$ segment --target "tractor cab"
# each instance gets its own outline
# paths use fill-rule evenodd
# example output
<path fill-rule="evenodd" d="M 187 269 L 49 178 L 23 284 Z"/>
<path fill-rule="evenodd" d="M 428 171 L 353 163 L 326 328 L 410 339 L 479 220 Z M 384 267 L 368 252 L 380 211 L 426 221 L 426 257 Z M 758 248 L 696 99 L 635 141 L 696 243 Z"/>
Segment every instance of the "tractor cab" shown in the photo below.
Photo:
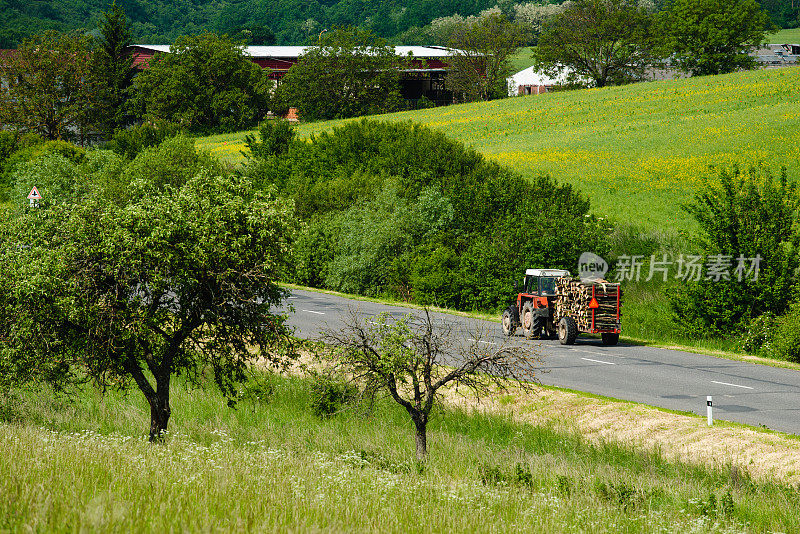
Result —
<path fill-rule="evenodd" d="M 556 279 L 562 277 L 569 277 L 570 273 L 566 270 L 548 269 L 527 269 L 525 275 L 523 293 L 518 296 L 518 300 L 522 300 L 522 295 L 527 295 L 533 297 L 548 297 L 556 295 Z"/>

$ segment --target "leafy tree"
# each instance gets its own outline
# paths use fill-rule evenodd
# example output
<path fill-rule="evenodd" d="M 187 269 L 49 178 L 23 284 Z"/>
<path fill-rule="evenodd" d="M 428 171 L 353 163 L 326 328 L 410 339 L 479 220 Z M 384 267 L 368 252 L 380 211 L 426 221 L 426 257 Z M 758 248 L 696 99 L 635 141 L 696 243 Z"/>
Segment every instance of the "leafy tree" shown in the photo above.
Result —
<path fill-rule="evenodd" d="M 531 3 L 517 4 L 513 6 L 514 14 L 514 20 L 526 25 L 531 33 L 531 43 L 534 44 L 538 43 L 544 23 L 562 11 L 566 7 L 567 3 L 559 4 L 541 3 L 529 2 Z"/>
<path fill-rule="evenodd" d="M 332 349 L 333 360 L 338 367 L 352 374 L 368 393 L 386 393 L 407 411 L 415 427 L 416 457 L 421 462 L 427 460 L 427 424 L 442 387 L 451 386 L 464 388 L 480 396 L 496 390 L 506 391 L 511 380 L 524 389 L 530 389 L 536 382 L 537 365 L 541 362 L 538 356 L 529 349 L 513 345 L 491 345 L 481 342 L 485 336 L 480 331 L 470 332 L 468 336 L 458 336 L 449 322 L 434 320 L 428 311 L 418 317 L 408 315 L 398 320 L 390 320 L 387 313 L 371 318 L 363 318 L 353 309 L 340 330 L 326 330 L 322 337 L 323 342 Z M 469 342 L 461 343 L 461 338 L 469 338 Z"/>
<path fill-rule="evenodd" d="M 721 172 L 718 185 L 709 185 L 688 208 L 701 226 L 700 242 L 706 261 L 721 256 L 730 264 L 729 274 L 717 280 L 712 277 L 697 281 L 685 282 L 685 286 L 671 295 L 676 320 L 686 333 L 694 337 L 711 336 L 725 336 L 737 332 L 755 318 L 768 311 L 776 316 L 786 312 L 795 296 L 796 272 L 800 264 L 800 236 L 795 227 L 799 204 L 795 184 L 788 182 L 785 172 L 776 180 L 769 173 L 753 170 L 744 173 L 735 169 Z M 751 258 L 760 258 L 757 272 Z"/>
<path fill-rule="evenodd" d="M 154 57 L 147 69 L 137 76 L 134 83 L 135 93 L 132 101 L 141 114 L 149 118 L 160 119 L 179 124 L 193 131 L 230 131 L 242 129 L 256 123 L 264 117 L 268 109 L 271 85 L 267 72 L 251 61 L 244 51 L 242 45 L 225 36 L 206 33 L 200 35 L 181 37 L 172 45 L 170 53 Z"/>
<path fill-rule="evenodd" d="M 297 224 L 288 203 L 253 189 L 247 178 L 221 174 L 207 168 L 189 176 L 155 168 L 163 165 L 160 149 L 148 149 L 137 157 L 141 167 L 151 169 L 150 175 L 138 171 L 123 196 L 111 193 L 90 178 L 98 173 L 78 166 L 67 172 L 63 158 L 50 182 L 42 187 L 43 201 L 38 209 L 18 208 L 0 232 L 0 297 L 4 312 L 0 314 L 0 366 L 25 379 L 43 378 L 62 384 L 86 376 L 104 387 L 126 388 L 133 382 L 147 400 L 151 410 L 150 440 L 157 441 L 166 429 L 171 414 L 169 388 L 173 375 L 208 370 L 227 397 L 235 398 L 234 382 L 242 379 L 247 364 L 258 356 L 277 363 L 288 332 L 283 319 L 272 311 L 285 295 L 276 282 L 287 267 Z M 168 147 L 172 158 L 179 142 Z M 203 159 L 186 153 L 185 160 Z"/>
<path fill-rule="evenodd" d="M 457 24 L 451 31 L 447 44 L 453 49 L 447 61 L 452 69 L 447 76 L 447 86 L 467 100 L 487 100 L 508 95 L 506 79 L 511 73 L 510 58 L 527 39 L 525 28 L 520 24 L 510 21 L 501 14 L 493 13 Z"/>
<path fill-rule="evenodd" d="M 738 70 L 756 68 L 756 59 L 748 54 L 763 42 L 767 31 L 774 29 L 769 17 L 756 0 L 674 0 L 660 16 L 658 32 L 662 39 L 661 46 L 665 54 L 670 56 L 679 69 L 693 75 L 707 75 L 727 73 Z"/>
<path fill-rule="evenodd" d="M 554 74 L 566 67 L 573 81 L 588 80 L 597 87 L 634 81 L 643 78 L 645 69 L 651 60 L 651 44 L 649 34 L 653 16 L 634 0 L 575 0 L 567 5 L 560 13 L 544 23 L 542 33 L 534 55 L 537 65 L 547 72 Z"/>
<path fill-rule="evenodd" d="M 395 110 L 401 100 L 398 81 L 400 61 L 393 47 L 369 31 L 355 28 L 337 28 L 332 31 L 323 33 L 318 44 L 301 56 L 297 64 L 292 66 L 279 87 L 283 98 L 288 105 L 297 107 L 302 117 L 311 120 L 343 118 Z"/>
<path fill-rule="evenodd" d="M 0 121 L 17 129 L 36 133 L 48 139 L 68 139 L 83 131 L 90 120 L 89 115 L 96 100 L 91 82 L 91 38 L 79 33 L 61 34 L 51 30 L 36 35 L 27 40 L 3 63 L 1 75 L 4 81 L 0 86 Z"/>
<path fill-rule="evenodd" d="M 136 72 L 133 68 L 133 57 L 126 49 L 132 42 L 131 32 L 124 11 L 114 2 L 109 11 L 102 14 L 102 23 L 100 29 L 100 35 L 97 41 L 97 50 L 94 56 L 94 70 L 93 81 L 97 84 L 98 98 L 96 113 L 97 126 L 109 137 L 119 128 L 124 127 L 129 121 L 127 102 L 129 98 L 129 90 Z"/>

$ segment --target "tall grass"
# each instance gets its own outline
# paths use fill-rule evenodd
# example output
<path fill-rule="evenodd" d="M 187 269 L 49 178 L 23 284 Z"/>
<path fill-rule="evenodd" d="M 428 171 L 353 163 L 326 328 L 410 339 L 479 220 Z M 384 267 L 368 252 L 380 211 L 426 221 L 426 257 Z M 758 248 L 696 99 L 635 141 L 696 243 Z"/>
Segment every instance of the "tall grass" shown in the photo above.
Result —
<path fill-rule="evenodd" d="M 505 418 L 449 409 L 436 412 L 430 430 L 431 459 L 423 469 L 413 460 L 412 429 L 406 414 L 391 403 L 381 401 L 369 418 L 352 411 L 322 420 L 311 416 L 307 381 L 271 376 L 258 399 L 250 394 L 232 411 L 215 391 L 176 383 L 173 390 L 173 418 L 165 445 L 148 445 L 145 434 L 147 410 L 137 395 L 127 397 L 114 393 L 101 397 L 87 388 L 72 406 L 53 400 L 46 391 L 24 393 L 4 415 L 15 422 L 0 423 L 0 529 L 50 531 L 116 530 L 123 531 L 363 531 L 418 532 L 472 531 L 595 532 L 687 532 L 798 531 L 800 491 L 775 483 L 756 483 L 741 472 L 684 465 L 613 443 L 592 444 L 573 434 L 516 423 Z"/>

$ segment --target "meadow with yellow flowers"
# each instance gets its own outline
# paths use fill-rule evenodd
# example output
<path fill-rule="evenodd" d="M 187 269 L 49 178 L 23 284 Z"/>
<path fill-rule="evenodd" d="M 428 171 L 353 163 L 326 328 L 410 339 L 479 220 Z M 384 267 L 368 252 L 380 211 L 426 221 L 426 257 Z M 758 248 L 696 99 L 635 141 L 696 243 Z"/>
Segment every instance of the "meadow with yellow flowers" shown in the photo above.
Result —
<path fill-rule="evenodd" d="M 777 173 L 785 166 L 791 178 L 800 177 L 800 67 L 734 73 L 727 75 L 642 83 L 625 86 L 567 91 L 383 115 L 380 120 L 418 122 L 440 130 L 452 138 L 465 142 L 486 156 L 530 178 L 544 173 L 576 186 L 590 198 L 595 213 L 652 232 L 675 235 L 695 229 L 690 216 L 681 209 L 705 179 L 714 177 L 722 166 L 765 166 Z M 198 146 L 234 163 L 243 159 L 245 132 L 198 139 Z M 332 129 L 339 121 L 300 124 L 298 133 L 301 137 Z"/>

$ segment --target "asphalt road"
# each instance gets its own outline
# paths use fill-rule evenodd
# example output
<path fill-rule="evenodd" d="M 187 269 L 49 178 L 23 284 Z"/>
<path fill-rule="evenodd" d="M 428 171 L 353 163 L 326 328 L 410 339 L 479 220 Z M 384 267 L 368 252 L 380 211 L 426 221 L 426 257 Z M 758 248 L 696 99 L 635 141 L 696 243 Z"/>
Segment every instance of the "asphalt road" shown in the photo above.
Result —
<path fill-rule="evenodd" d="M 543 353 L 545 373 L 539 375 L 543 384 L 563 387 L 670 409 L 706 415 L 706 395 L 713 396 L 714 418 L 760 426 L 787 433 L 800 434 L 800 372 L 680 351 L 623 344 L 612 347 L 603 346 L 600 340 L 579 336 L 574 346 L 563 346 L 557 341 L 530 341 L 518 336 L 513 340 Z M 326 328 L 339 328 L 349 309 L 356 309 L 360 315 L 373 316 L 385 311 L 398 318 L 408 313 L 419 315 L 421 310 L 348 299 L 322 293 L 294 290 L 288 302 L 291 308 L 289 322 L 299 337 L 314 338 Z M 434 317 L 455 324 L 454 331 L 470 336 L 478 328 L 487 334 L 480 338 L 489 344 L 507 341 L 501 333 L 499 323 L 438 313 Z"/>

